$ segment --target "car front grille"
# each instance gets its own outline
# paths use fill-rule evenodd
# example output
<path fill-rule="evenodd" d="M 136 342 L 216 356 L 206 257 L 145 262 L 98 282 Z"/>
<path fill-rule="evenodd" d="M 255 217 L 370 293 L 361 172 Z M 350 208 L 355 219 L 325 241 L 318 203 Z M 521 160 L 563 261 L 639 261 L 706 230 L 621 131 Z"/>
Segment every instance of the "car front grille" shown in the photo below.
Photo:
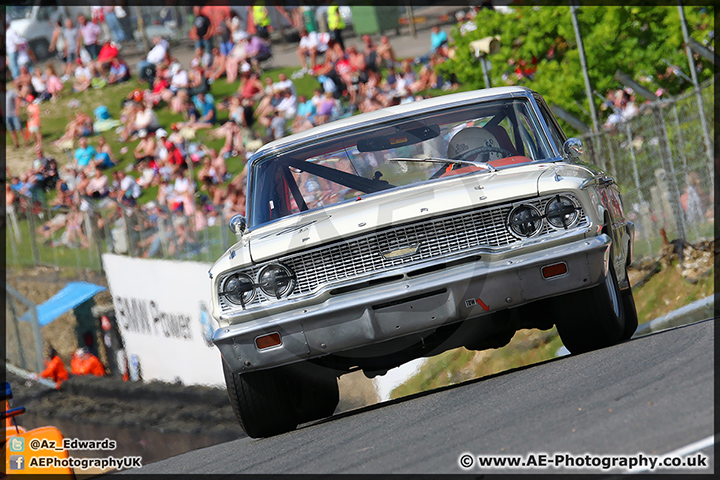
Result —
<path fill-rule="evenodd" d="M 511 234 L 507 226 L 507 219 L 511 210 L 520 203 L 531 204 L 544 213 L 545 204 L 555 196 L 550 196 L 488 207 L 395 227 L 279 258 L 275 261 L 291 269 L 297 276 L 297 283 L 289 298 L 308 295 L 322 287 L 335 282 L 351 279 L 390 270 L 404 265 L 442 257 L 482 247 L 502 247 L 521 242 L 521 239 Z M 388 259 L 383 254 L 406 248 L 411 248 L 417 245 L 419 250 L 415 253 Z M 245 307 L 250 307 L 274 300 L 256 288 L 256 297 Z M 240 307 L 231 304 L 221 294 L 220 305 L 223 314 Z M 554 233 L 557 229 L 544 220 L 538 236 Z M 589 225 L 585 213 L 580 209 L 578 222 L 570 228 L 574 229 Z M 261 266 L 241 270 L 255 280 Z"/>

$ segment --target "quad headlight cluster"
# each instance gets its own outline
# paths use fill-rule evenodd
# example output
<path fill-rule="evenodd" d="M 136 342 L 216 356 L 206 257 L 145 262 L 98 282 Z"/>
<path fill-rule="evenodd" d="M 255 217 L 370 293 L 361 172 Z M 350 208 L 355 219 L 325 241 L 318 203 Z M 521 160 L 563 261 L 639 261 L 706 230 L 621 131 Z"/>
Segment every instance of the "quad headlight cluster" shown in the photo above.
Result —
<path fill-rule="evenodd" d="M 257 275 L 257 281 L 255 281 L 248 275 L 244 273 L 236 273 L 229 275 L 223 279 L 220 285 L 220 295 L 225 297 L 230 303 L 244 307 L 255 299 L 258 289 L 262 291 L 267 297 L 280 299 L 289 295 L 295 287 L 296 281 L 295 275 L 291 270 L 284 266 L 279 264 L 269 264 L 262 268 Z"/>
<path fill-rule="evenodd" d="M 534 206 L 529 204 L 521 204 L 512 209 L 508 217 L 508 226 L 515 235 L 522 237 L 531 237 L 537 234 L 541 231 L 545 218 L 553 227 L 566 229 L 575 225 L 580 217 L 579 213 L 580 209 L 573 200 L 566 196 L 556 195 L 554 198 L 547 202 L 544 213 Z"/>

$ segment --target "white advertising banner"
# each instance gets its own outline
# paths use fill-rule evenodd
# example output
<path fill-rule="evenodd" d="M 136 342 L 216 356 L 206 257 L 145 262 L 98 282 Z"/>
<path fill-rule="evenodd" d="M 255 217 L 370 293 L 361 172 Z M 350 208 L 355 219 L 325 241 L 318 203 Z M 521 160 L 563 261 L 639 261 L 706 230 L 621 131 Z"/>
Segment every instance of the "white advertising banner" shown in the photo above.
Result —
<path fill-rule="evenodd" d="M 180 381 L 187 385 L 197 384 L 219 386 L 224 386 L 220 351 L 212 344 L 211 339 L 217 324 L 210 314 L 210 281 L 208 277 L 209 264 L 174 261 L 131 258 L 112 254 L 103 254 L 103 261 L 119 327 L 128 357 L 136 354 L 142 378 L 147 381 L 154 380 L 170 382 Z"/>

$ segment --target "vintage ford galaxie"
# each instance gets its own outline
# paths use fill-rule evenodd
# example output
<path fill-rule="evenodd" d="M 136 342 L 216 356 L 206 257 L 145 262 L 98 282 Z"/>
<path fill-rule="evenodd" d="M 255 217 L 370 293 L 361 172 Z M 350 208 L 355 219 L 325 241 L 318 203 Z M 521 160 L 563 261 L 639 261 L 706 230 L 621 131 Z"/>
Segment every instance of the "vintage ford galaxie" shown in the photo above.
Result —
<path fill-rule="evenodd" d="M 582 142 L 566 137 L 541 95 L 523 87 L 503 87 L 456 94 L 400 105 L 330 123 L 267 144 L 250 159 L 247 192 L 247 217 L 235 216 L 229 224 L 239 239 L 211 268 L 212 312 L 219 325 L 213 340 L 221 351 L 230 400 L 242 427 L 251 437 L 269 436 L 294 429 L 298 424 L 332 415 L 338 403 L 337 376 L 360 369 L 370 378 L 413 359 L 460 347 L 478 350 L 505 346 L 519 328 L 556 329 L 571 353 L 581 353 L 630 339 L 638 323 L 626 270 L 631 260 L 634 229 L 625 217 L 617 184 L 599 169 L 582 161 Z"/>

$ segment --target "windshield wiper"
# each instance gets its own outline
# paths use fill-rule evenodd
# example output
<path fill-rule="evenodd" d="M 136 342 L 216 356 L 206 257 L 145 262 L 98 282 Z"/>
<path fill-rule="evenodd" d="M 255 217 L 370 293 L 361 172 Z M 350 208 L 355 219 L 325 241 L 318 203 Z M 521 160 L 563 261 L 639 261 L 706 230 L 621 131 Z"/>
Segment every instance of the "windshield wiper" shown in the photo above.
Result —
<path fill-rule="evenodd" d="M 490 164 L 489 163 L 472 161 L 457 159 L 451 159 L 439 157 L 423 157 L 419 158 L 401 157 L 396 157 L 387 160 L 392 161 L 399 161 L 422 162 L 440 163 L 461 164 L 472 165 L 480 167 L 484 167 L 493 172 L 497 171 L 497 168 Z"/>

